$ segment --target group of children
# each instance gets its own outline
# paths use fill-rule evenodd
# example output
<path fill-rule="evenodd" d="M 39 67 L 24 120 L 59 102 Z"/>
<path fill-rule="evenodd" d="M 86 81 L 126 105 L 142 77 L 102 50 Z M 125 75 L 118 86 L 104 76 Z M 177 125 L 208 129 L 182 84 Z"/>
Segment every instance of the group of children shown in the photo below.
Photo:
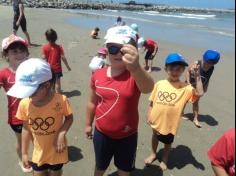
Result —
<path fill-rule="evenodd" d="M 188 64 L 180 53 L 170 53 L 165 60 L 165 70 L 168 77 L 164 80 L 158 81 L 155 85 L 151 76 L 140 64 L 137 46 L 137 33 L 128 26 L 117 26 L 109 29 L 105 37 L 105 48 L 98 50 L 98 56 L 102 64 L 98 68 L 96 64 L 89 64 L 92 71 L 90 83 L 90 93 L 87 105 L 85 132 L 87 138 L 93 140 L 96 166 L 94 176 L 103 176 L 113 157 L 114 163 L 118 170 L 118 176 L 129 176 L 135 166 L 136 153 L 137 147 L 139 118 L 138 107 L 140 95 L 150 93 L 147 121 L 153 131 L 152 137 L 151 154 L 144 162 L 149 166 L 156 158 L 156 153 L 159 141 L 165 144 L 164 151 L 160 165 L 161 170 L 167 170 L 168 155 L 178 129 L 180 118 L 187 102 L 196 103 L 205 92 L 215 65 L 221 57 L 217 51 L 209 50 L 203 55 L 203 61 L 199 61 L 190 66 L 188 72 L 189 76 L 186 83 L 180 80 Z M 60 79 L 62 75 L 61 60 L 65 63 L 66 67 L 71 70 L 64 55 L 62 47 L 56 44 L 57 35 L 53 29 L 48 29 L 45 34 L 49 43 L 42 47 L 42 55 L 44 59 L 33 58 L 27 59 L 29 54 L 26 42 L 21 38 L 13 35 L 3 40 L 2 45 L 3 56 L 8 60 L 10 66 L 0 71 L 0 84 L 8 94 L 9 122 L 17 137 L 17 151 L 23 171 L 28 172 L 32 170 L 35 176 L 61 176 L 63 166 L 68 160 L 66 135 L 73 121 L 73 114 L 67 98 L 61 94 Z M 28 156 L 29 144 L 33 140 L 33 147 L 32 162 Z M 109 62 L 104 60 L 107 54 Z M 95 127 L 92 126 L 95 121 Z"/>

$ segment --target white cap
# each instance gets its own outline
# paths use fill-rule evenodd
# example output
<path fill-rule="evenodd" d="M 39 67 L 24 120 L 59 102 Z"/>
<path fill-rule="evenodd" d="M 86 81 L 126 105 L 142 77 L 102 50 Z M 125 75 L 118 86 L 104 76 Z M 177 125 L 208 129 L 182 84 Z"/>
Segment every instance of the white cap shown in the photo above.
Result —
<path fill-rule="evenodd" d="M 50 66 L 47 62 L 41 59 L 35 58 L 31 58 L 21 63 L 17 69 L 16 72 L 15 84 L 12 87 L 7 93 L 7 95 L 23 99 L 21 98 L 29 97 L 35 93 L 40 84 L 52 79 L 52 74 Z"/>
<path fill-rule="evenodd" d="M 104 36 L 105 41 L 106 39 L 105 44 L 109 43 L 126 44 L 131 40 L 129 39 L 133 39 L 135 42 L 137 38 L 136 36 L 136 32 L 133 29 L 128 26 L 116 26 L 118 27 L 113 27 L 107 30 L 107 33 L 105 37 Z"/>

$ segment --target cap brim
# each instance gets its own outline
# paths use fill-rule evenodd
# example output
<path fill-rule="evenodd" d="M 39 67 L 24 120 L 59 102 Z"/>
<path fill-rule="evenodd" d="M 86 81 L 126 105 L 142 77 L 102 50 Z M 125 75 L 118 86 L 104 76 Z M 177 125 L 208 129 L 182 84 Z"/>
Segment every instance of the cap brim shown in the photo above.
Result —
<path fill-rule="evenodd" d="M 122 44 L 122 45 L 125 44 L 129 43 L 130 39 L 131 38 L 127 38 L 117 37 L 119 38 L 115 37 L 112 37 L 108 38 L 105 42 L 105 44 L 111 43 Z"/>
<path fill-rule="evenodd" d="M 11 89 L 7 92 L 7 95 L 21 99 L 24 98 L 29 97 L 34 94 L 38 87 L 38 86 L 35 87 L 31 86 L 27 86 L 14 84 Z"/>

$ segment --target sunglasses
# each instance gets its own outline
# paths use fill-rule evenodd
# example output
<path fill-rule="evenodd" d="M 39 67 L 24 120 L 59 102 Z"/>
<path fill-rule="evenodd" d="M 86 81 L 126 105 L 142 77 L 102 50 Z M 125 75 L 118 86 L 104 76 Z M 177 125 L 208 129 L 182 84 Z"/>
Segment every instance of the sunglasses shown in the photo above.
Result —
<path fill-rule="evenodd" d="M 122 52 L 120 51 L 122 47 L 123 46 L 109 46 L 108 49 L 108 53 L 112 55 L 115 55 L 119 53 L 119 51 L 122 55 Z"/>

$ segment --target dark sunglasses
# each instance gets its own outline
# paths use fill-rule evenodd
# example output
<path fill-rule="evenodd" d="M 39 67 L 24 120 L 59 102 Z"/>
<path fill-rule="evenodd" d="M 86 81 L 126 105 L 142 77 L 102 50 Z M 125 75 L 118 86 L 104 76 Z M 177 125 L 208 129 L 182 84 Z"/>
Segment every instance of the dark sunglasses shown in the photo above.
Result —
<path fill-rule="evenodd" d="M 109 46 L 108 49 L 108 53 L 114 55 L 118 54 L 120 51 L 122 47 L 116 46 Z"/>

